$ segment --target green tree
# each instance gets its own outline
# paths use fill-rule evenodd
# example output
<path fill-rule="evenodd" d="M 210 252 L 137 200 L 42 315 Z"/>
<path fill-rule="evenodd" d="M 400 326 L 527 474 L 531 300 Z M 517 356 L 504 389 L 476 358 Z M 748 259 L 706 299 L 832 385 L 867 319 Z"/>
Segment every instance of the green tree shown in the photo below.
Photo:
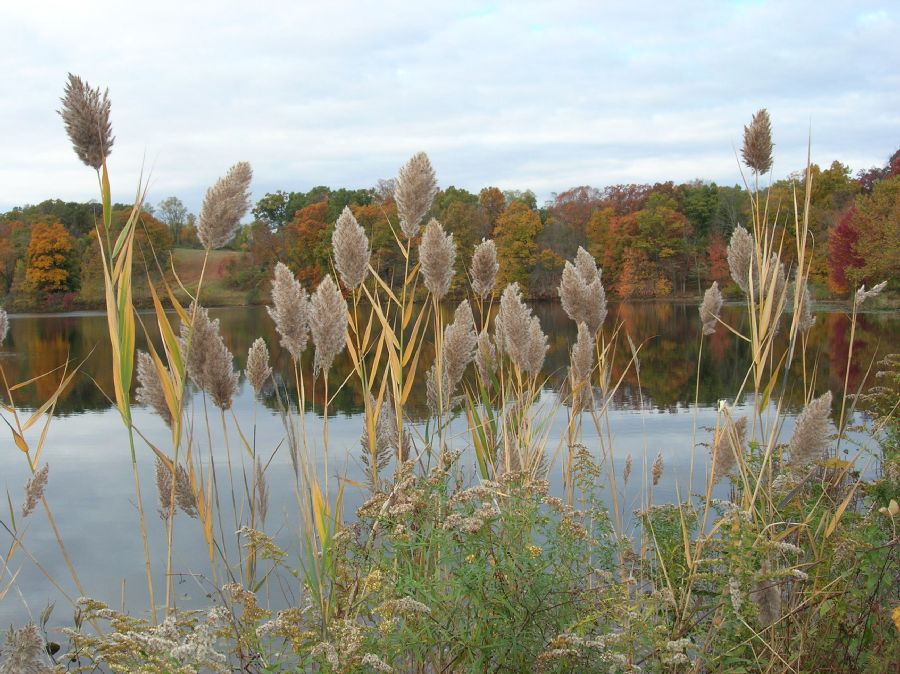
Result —
<path fill-rule="evenodd" d="M 188 211 L 184 204 L 176 196 L 171 196 L 159 202 L 157 208 L 159 220 L 167 225 L 171 231 L 175 247 L 179 246 L 181 241 L 181 233 L 187 221 Z"/>

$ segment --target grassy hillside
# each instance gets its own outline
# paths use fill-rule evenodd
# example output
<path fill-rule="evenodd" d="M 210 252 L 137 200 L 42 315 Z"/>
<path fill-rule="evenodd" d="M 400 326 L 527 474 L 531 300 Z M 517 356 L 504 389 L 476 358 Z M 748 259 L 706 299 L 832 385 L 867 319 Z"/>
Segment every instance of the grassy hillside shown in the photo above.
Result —
<path fill-rule="evenodd" d="M 233 251 L 217 250 L 210 252 L 204 276 L 202 291 L 202 301 L 205 306 L 236 306 L 248 304 L 247 292 L 230 288 L 226 284 L 227 267 L 229 262 L 238 258 L 240 253 Z M 196 249 L 174 249 L 173 254 L 174 266 L 182 284 L 192 293 L 196 291 L 203 267 L 205 251 Z"/>

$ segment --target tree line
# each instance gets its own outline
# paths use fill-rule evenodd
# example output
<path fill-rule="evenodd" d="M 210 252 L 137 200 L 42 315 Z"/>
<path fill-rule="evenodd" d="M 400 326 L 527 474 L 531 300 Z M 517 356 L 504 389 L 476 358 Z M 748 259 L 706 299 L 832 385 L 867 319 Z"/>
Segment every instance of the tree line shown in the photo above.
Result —
<path fill-rule="evenodd" d="M 475 193 L 452 185 L 438 192 L 430 213 L 456 238 L 458 277 L 464 280 L 474 246 L 484 238 L 493 238 L 499 251 L 501 283 L 518 282 L 531 299 L 553 299 L 565 259 L 571 259 L 581 245 L 601 262 L 606 290 L 622 299 L 695 296 L 714 280 L 728 292 L 731 283 L 725 251 L 734 226 L 749 221 L 749 201 L 746 189 L 698 180 L 686 183 L 623 184 L 604 187 L 578 186 L 557 194 L 540 206 L 533 192 L 486 187 Z M 398 221 L 393 196 L 394 180 L 382 180 L 370 189 L 353 189 L 318 186 L 306 191 L 278 191 L 266 194 L 254 205 L 252 222 L 245 224 L 228 247 L 240 253 L 228 270 L 228 284 L 247 293 L 248 301 L 266 301 L 272 269 L 278 260 L 287 264 L 307 288 L 317 283 L 328 270 L 331 233 L 339 213 L 348 205 L 372 241 L 372 265 L 383 278 L 400 278 L 405 264 L 392 243 Z M 900 149 L 882 166 L 852 174 L 848 166 L 834 160 L 828 168 L 811 165 L 812 190 L 808 213 L 813 241 L 811 281 L 817 295 L 843 295 L 860 284 L 889 279 L 896 287 L 900 263 Z M 99 220 L 100 204 L 50 200 L 0 213 L 0 295 L 12 309 L 61 309 L 100 305 L 102 294 L 96 224 Z M 149 261 L 153 251 L 162 260 L 175 248 L 198 247 L 195 216 L 174 196 L 143 209 L 138 246 Z M 805 170 L 772 183 L 766 191 L 777 234 L 785 239 L 783 262 L 791 265 L 793 208 L 804 210 Z M 123 226 L 131 206 L 116 204 L 113 229 Z"/>

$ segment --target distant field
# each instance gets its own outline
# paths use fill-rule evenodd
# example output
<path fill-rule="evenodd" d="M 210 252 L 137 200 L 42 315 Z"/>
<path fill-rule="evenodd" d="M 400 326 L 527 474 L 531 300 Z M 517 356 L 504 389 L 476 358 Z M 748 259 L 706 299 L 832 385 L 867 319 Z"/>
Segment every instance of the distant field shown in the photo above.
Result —
<path fill-rule="evenodd" d="M 229 288 L 225 283 L 228 262 L 238 258 L 240 253 L 233 251 L 217 250 L 210 252 L 204 276 L 202 291 L 202 303 L 207 306 L 226 305 L 244 305 L 248 303 L 246 292 Z M 173 256 L 175 268 L 183 285 L 193 293 L 196 289 L 200 278 L 205 254 L 204 250 L 182 248 L 173 250 Z"/>

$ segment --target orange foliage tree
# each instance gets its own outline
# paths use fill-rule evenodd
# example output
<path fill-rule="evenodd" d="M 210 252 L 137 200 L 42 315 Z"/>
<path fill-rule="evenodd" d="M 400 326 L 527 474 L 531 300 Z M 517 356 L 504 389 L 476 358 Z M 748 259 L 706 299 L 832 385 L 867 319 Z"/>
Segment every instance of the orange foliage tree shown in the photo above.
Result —
<path fill-rule="evenodd" d="M 75 254 L 73 238 L 61 223 L 41 223 L 33 226 L 31 238 L 27 251 L 26 280 L 36 288 L 45 292 L 61 292 L 74 290 L 77 282 L 75 271 Z"/>
<path fill-rule="evenodd" d="M 540 216 L 521 200 L 515 200 L 497 219 L 494 235 L 500 265 L 499 280 L 501 285 L 517 282 L 527 291 L 530 272 L 535 265 L 538 248 L 535 240 L 542 227 Z"/>

